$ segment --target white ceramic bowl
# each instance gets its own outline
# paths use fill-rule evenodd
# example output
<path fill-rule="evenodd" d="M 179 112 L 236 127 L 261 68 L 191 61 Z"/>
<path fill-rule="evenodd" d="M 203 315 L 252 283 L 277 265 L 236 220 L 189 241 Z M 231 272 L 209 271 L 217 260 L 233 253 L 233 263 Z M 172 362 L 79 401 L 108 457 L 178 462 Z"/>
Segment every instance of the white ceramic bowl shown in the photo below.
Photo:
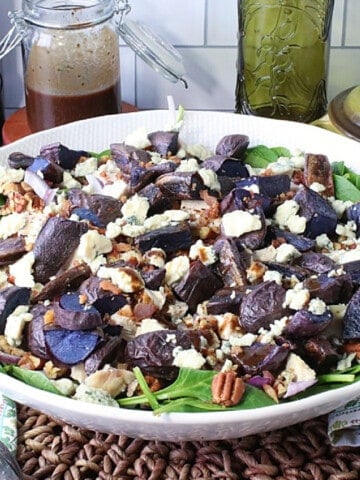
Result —
<path fill-rule="evenodd" d="M 81 402 L 38 390 L 0 373 L 0 391 L 18 402 L 40 410 L 49 415 L 75 425 L 99 431 L 136 437 L 169 441 L 227 439 L 277 429 L 328 413 L 360 395 L 360 382 L 293 402 L 250 410 L 200 413 L 173 413 L 156 416 L 150 411 L 119 409 Z M 188 111 L 179 137 L 188 144 L 200 143 L 212 149 L 224 134 L 243 133 L 249 135 L 252 145 L 283 146 L 290 148 L 297 147 L 307 152 L 327 154 L 331 162 L 343 160 L 353 169 L 360 171 L 360 143 L 316 127 L 294 123 L 219 112 Z M 174 120 L 168 111 L 146 111 L 86 120 L 32 135 L 0 149 L 0 163 L 5 162 L 9 153 L 17 151 L 35 155 L 43 145 L 59 141 L 70 148 L 97 151 L 107 149 L 110 143 L 122 141 L 127 134 L 142 126 L 149 131 L 162 129 Z"/>

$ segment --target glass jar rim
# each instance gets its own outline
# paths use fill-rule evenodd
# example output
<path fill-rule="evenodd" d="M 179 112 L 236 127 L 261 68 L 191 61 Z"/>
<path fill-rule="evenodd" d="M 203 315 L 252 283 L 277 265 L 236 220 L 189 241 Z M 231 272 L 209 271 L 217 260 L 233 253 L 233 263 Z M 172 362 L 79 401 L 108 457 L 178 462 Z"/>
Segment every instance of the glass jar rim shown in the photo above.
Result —
<path fill-rule="evenodd" d="M 23 18 L 27 23 L 46 28 L 63 29 L 75 29 L 88 27 L 96 24 L 105 22 L 113 16 L 116 10 L 115 0 L 74 0 L 70 2 L 62 0 L 22 0 L 22 6 Z"/>

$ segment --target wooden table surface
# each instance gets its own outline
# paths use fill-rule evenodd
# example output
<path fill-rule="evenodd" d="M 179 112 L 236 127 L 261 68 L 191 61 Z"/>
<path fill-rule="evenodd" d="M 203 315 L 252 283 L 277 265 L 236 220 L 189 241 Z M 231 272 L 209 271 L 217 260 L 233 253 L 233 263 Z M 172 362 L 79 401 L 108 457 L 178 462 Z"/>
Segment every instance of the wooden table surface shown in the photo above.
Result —
<path fill-rule="evenodd" d="M 29 127 L 27 120 L 26 111 L 25 107 L 18 110 L 6 119 L 2 129 L 2 136 L 4 145 L 11 143 L 32 133 Z M 125 113 L 133 112 L 139 110 L 134 106 L 126 102 L 122 102 L 122 112 Z"/>

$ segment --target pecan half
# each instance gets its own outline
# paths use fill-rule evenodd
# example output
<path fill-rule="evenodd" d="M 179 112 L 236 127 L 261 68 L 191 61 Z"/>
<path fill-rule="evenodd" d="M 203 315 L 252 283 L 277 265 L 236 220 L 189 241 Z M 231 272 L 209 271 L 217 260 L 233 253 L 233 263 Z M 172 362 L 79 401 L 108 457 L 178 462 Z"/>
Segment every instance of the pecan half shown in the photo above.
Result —
<path fill-rule="evenodd" d="M 212 399 L 213 403 L 219 404 L 228 407 L 237 405 L 240 401 L 245 391 L 245 384 L 241 378 L 237 377 L 235 372 L 230 370 L 225 372 L 220 372 L 213 377 L 211 391 L 212 389 Z"/>

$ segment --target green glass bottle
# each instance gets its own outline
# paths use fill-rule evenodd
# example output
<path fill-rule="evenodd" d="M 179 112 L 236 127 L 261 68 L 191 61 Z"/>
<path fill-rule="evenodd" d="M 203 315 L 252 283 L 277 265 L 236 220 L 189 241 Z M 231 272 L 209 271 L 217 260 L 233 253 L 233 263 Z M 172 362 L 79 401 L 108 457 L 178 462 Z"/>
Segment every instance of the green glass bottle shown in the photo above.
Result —
<path fill-rule="evenodd" d="M 236 112 L 308 123 L 320 117 L 326 112 L 327 106 L 326 85 L 328 69 L 329 47 L 329 36 L 334 3 L 334 0 L 238 0 L 239 33 L 238 68 L 236 91 Z"/>

